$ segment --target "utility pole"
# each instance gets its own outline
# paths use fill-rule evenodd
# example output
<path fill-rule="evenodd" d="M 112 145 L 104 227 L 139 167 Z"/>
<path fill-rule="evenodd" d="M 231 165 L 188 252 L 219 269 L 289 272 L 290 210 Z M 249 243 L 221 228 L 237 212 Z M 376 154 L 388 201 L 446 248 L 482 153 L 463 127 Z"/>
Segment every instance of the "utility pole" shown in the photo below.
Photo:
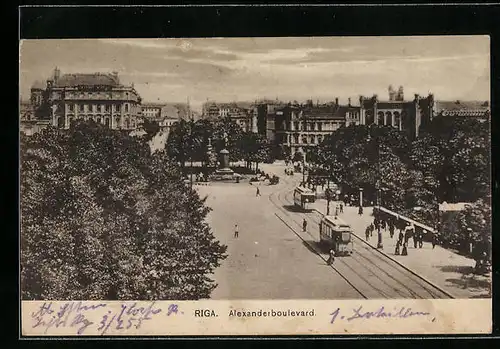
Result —
<path fill-rule="evenodd" d="M 377 156 L 377 162 L 378 178 L 377 195 L 377 199 L 378 211 L 380 214 L 380 200 L 381 180 L 380 159 L 380 141 L 378 133 L 376 136 Z M 379 226 L 378 229 L 378 236 L 377 249 L 383 249 L 382 232 Z"/>

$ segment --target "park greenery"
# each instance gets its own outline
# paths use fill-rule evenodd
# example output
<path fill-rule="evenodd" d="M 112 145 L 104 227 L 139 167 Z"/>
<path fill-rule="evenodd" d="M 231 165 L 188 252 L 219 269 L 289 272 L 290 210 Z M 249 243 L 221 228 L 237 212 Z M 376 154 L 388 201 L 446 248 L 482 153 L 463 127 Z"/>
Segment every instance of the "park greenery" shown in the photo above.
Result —
<path fill-rule="evenodd" d="M 206 166 L 208 165 L 208 145 L 211 144 L 213 154 L 219 154 L 220 151 L 225 148 L 229 151 L 230 162 L 244 161 L 247 168 L 253 168 L 258 169 L 258 164 L 263 162 L 270 161 L 273 148 L 266 138 L 259 134 L 244 131 L 233 119 L 227 117 L 214 120 L 200 119 L 196 121 L 190 120 L 181 120 L 173 125 L 169 133 L 165 148 L 169 157 L 180 164 L 181 168 L 185 167 L 185 163 L 190 161 L 201 162 Z"/>
<path fill-rule="evenodd" d="M 462 236 L 469 227 L 475 232 L 471 238 L 476 244 L 487 248 L 491 229 L 489 222 L 491 214 L 490 197 L 490 140 L 489 123 L 470 118 L 455 118 L 437 117 L 422 131 L 417 139 L 411 141 L 405 133 L 391 127 L 374 125 L 370 126 L 356 125 L 341 128 L 325 138 L 321 144 L 306 154 L 307 160 L 312 166 L 311 172 L 323 174 L 342 186 L 344 193 L 357 195 L 359 188 L 363 188 L 365 200 L 369 203 L 379 204 L 431 226 L 437 227 L 439 219 L 438 204 L 444 202 L 452 203 L 459 202 L 471 202 L 471 207 L 460 216 Z M 442 239 L 446 241 L 452 241 L 451 232 L 444 232 Z"/>
<path fill-rule="evenodd" d="M 22 175 L 20 179 L 21 225 L 21 270 L 22 300 L 45 299 L 70 300 L 174 299 L 193 300 L 208 298 L 217 284 L 210 277 L 226 255 L 226 247 L 217 241 L 205 220 L 209 209 L 195 191 L 184 184 L 178 165 L 170 161 L 163 152 L 151 153 L 147 143 L 121 132 L 117 132 L 96 123 L 79 121 L 68 130 L 48 128 L 30 137 L 21 136 L 20 159 Z"/>

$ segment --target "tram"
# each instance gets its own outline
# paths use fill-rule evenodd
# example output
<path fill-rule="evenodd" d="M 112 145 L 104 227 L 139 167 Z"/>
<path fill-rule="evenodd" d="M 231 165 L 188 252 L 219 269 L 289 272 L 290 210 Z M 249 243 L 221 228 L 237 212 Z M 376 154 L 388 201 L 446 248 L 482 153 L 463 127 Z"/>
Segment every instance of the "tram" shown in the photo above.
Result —
<path fill-rule="evenodd" d="M 351 234 L 352 230 L 349 224 L 346 223 L 341 219 L 335 216 L 324 216 L 319 224 L 320 236 L 320 245 L 325 248 L 334 250 L 336 256 L 345 256 L 353 254 L 353 244 Z"/>
<path fill-rule="evenodd" d="M 307 204 L 309 204 L 315 202 L 316 198 L 316 194 L 310 189 L 302 187 L 297 187 L 294 191 L 294 205 L 304 210 L 310 210 L 310 209 Z"/>

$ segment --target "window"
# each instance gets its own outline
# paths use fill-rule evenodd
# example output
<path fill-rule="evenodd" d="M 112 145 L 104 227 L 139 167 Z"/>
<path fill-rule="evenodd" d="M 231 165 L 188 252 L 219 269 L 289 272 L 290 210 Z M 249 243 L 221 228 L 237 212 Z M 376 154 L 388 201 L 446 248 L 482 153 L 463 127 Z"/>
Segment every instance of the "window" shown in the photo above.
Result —
<path fill-rule="evenodd" d="M 116 112 L 120 112 L 120 108 L 121 110 L 120 105 L 121 104 L 116 104 L 115 106 L 115 110 Z"/>
<path fill-rule="evenodd" d="M 128 104 L 125 104 L 125 112 L 128 112 L 129 111 Z"/>
<path fill-rule="evenodd" d="M 74 111 L 74 104 L 68 104 L 68 110 L 72 112 Z"/>
<path fill-rule="evenodd" d="M 80 104 L 79 106 L 79 110 L 80 112 L 84 112 L 84 104 Z"/>
<path fill-rule="evenodd" d="M 398 112 L 394 112 L 393 124 L 392 125 L 398 128 L 399 128 L 400 120 L 400 113 Z"/>
<path fill-rule="evenodd" d="M 380 113 L 379 111 L 377 115 L 378 117 L 377 116 L 378 123 L 379 125 L 383 125 L 384 123 L 384 113 L 380 111 Z"/>
<path fill-rule="evenodd" d="M 322 131 L 322 124 L 320 121 L 318 124 L 318 131 Z"/>
<path fill-rule="evenodd" d="M 97 119 L 97 123 L 101 123 L 101 119 L 99 116 Z"/>
<path fill-rule="evenodd" d="M 386 125 L 392 125 L 393 123 L 392 117 L 392 113 L 388 111 L 387 113 L 386 111 Z"/>
<path fill-rule="evenodd" d="M 110 105 L 108 104 L 105 105 L 105 110 L 106 112 L 110 112 Z"/>

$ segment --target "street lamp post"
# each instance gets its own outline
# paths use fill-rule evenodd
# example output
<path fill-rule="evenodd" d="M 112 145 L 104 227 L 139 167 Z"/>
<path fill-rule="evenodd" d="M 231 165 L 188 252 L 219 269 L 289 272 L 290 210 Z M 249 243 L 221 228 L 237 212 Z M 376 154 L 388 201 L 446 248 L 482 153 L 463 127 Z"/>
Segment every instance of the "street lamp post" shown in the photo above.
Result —
<path fill-rule="evenodd" d="M 359 210 L 362 214 L 363 206 L 363 188 L 359 188 Z"/>
<path fill-rule="evenodd" d="M 302 178 L 302 182 L 305 188 L 306 184 L 305 186 L 305 153 L 303 153 L 302 156 L 302 174 L 303 174 Z"/>

